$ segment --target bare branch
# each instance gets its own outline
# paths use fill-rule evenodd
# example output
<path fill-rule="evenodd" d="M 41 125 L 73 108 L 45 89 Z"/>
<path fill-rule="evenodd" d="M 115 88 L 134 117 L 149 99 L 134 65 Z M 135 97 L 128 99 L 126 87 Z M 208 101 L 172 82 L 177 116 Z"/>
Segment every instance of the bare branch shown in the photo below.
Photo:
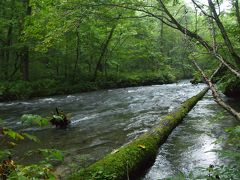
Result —
<path fill-rule="evenodd" d="M 221 62 L 220 65 L 218 67 L 213 73 L 210 78 L 210 81 L 212 81 L 212 80 L 218 73 L 223 66 L 223 64 Z"/>
<path fill-rule="evenodd" d="M 211 89 L 212 93 L 212 94 L 214 98 L 217 103 L 231 114 L 239 121 L 240 121 L 240 113 L 239 113 L 234 109 L 223 101 L 218 92 L 215 86 L 211 81 L 205 74 L 201 68 L 200 67 L 194 59 L 193 62 L 193 63 L 198 70 L 202 75 L 202 76 L 205 80 L 210 89 Z M 220 68 L 216 70 L 217 72 Z"/>
<path fill-rule="evenodd" d="M 183 4 L 177 11 L 174 15 L 175 16 L 179 15 L 178 14 L 181 10 L 181 9 L 185 7 Z"/>
<path fill-rule="evenodd" d="M 191 0 L 195 6 L 199 9 L 200 9 L 200 10 L 205 16 L 215 19 L 212 15 L 210 15 L 205 11 L 203 9 L 195 0 Z"/>
<path fill-rule="evenodd" d="M 181 25 L 173 16 L 168 10 L 165 5 L 162 1 L 163 0 L 156 0 L 159 2 L 163 9 L 170 19 L 171 19 L 172 23 L 174 23 L 178 29 L 178 30 L 192 38 L 196 39 L 199 43 L 203 45 L 208 51 L 212 51 L 212 48 L 202 37 L 186 28 Z"/>
<path fill-rule="evenodd" d="M 179 31 L 180 31 L 184 34 L 188 35 L 189 37 L 194 39 L 198 41 L 201 45 L 205 47 L 209 53 L 215 57 L 222 63 L 233 73 L 238 77 L 240 78 L 240 73 L 229 64 L 227 60 L 224 59 L 221 55 L 214 52 L 214 48 L 207 43 L 202 37 L 195 33 L 190 31 L 189 29 L 183 27 L 172 15 L 168 10 L 162 1 L 163 0 L 157 0 L 160 4 L 165 12 L 169 17 L 174 24 L 175 24 Z M 232 53 L 230 54 L 234 57 L 235 57 Z M 208 0 L 210 1 L 212 0 Z M 216 11 L 215 12 L 216 14 Z"/>
<path fill-rule="evenodd" d="M 221 55 L 216 53 L 212 53 L 212 55 L 216 57 L 216 58 L 220 60 L 220 62 L 224 64 L 229 70 L 239 78 L 240 78 L 240 72 L 232 68 L 231 65 L 229 65 L 226 61 Z"/>

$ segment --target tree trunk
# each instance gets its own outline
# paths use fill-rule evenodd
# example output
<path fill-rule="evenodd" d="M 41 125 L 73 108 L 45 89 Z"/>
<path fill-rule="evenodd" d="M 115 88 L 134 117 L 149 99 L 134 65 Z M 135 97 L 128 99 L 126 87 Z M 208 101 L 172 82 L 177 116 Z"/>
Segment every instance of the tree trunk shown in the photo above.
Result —
<path fill-rule="evenodd" d="M 59 59 L 57 59 L 56 62 L 56 78 L 59 79 L 59 73 L 60 75 L 59 68 Z"/>
<path fill-rule="evenodd" d="M 97 78 L 97 74 L 100 69 L 101 68 L 103 59 L 106 53 L 111 40 L 113 36 L 115 30 L 117 26 L 117 23 L 113 25 L 105 43 L 104 44 L 99 58 L 95 69 L 94 74 L 93 80 L 95 81 Z"/>
<path fill-rule="evenodd" d="M 166 14 L 171 20 L 172 22 L 176 27 L 175 29 L 177 29 L 184 34 L 185 34 L 191 38 L 194 39 L 199 42 L 202 46 L 206 48 L 208 52 L 216 58 L 228 68 L 231 72 L 239 77 L 240 77 L 240 73 L 238 72 L 238 68 L 234 68 L 230 63 L 219 54 L 218 55 L 215 51 L 214 53 L 214 48 L 210 45 L 209 45 L 207 41 L 206 41 L 200 36 L 196 33 L 193 32 L 188 29 L 184 28 L 173 16 L 168 10 L 162 0 L 158 0 L 163 10 Z M 234 55 L 231 52 L 232 57 L 235 59 Z"/>
<path fill-rule="evenodd" d="M 107 79 L 108 74 L 107 70 L 108 66 L 107 63 L 107 59 L 105 57 L 104 66 L 104 75 Z"/>
<path fill-rule="evenodd" d="M 80 40 L 79 29 L 79 25 L 76 30 L 76 60 L 75 61 L 73 75 L 73 79 L 72 79 L 74 83 L 76 76 L 76 72 L 78 67 L 80 52 Z"/>
<path fill-rule="evenodd" d="M 240 16 L 239 7 L 238 0 L 235 0 L 234 4 L 235 8 L 235 9 L 237 20 L 239 26 L 240 28 Z"/>
<path fill-rule="evenodd" d="M 231 42 L 225 29 L 217 13 L 214 5 L 212 1 L 213 0 L 208 0 L 208 3 L 215 20 L 216 23 L 219 28 L 225 43 L 225 44 L 227 47 L 230 53 L 234 59 L 237 65 L 240 65 L 240 58 L 239 56 L 234 49 Z"/>
<path fill-rule="evenodd" d="M 22 51 L 21 60 L 21 68 L 22 78 L 24 81 L 28 81 L 29 79 L 29 48 L 26 46 L 25 46 Z"/>
<path fill-rule="evenodd" d="M 170 19 L 171 19 L 172 23 L 176 25 L 178 30 L 190 37 L 197 40 L 197 41 L 209 51 L 212 51 L 212 48 L 202 37 L 195 33 L 184 27 L 180 24 L 179 23 L 168 10 L 162 0 L 158 0 L 158 1 L 162 7 L 164 12 L 165 12 Z"/>
<path fill-rule="evenodd" d="M 22 50 L 21 57 L 21 65 L 22 79 L 26 81 L 30 80 L 29 79 L 29 47 L 25 44 Z M 32 8 L 31 8 L 29 0 L 27 0 L 24 4 L 26 7 L 26 14 L 25 18 L 26 18 L 31 15 Z"/>
<path fill-rule="evenodd" d="M 164 45 L 163 47 L 164 42 L 163 44 L 164 40 L 163 38 L 164 32 L 164 23 L 161 21 L 163 21 L 163 17 L 161 18 L 160 31 L 160 43 L 159 41 L 160 45 L 160 51 L 163 55 L 164 53 Z M 163 10 L 162 12 L 162 17 L 163 15 Z"/>
<path fill-rule="evenodd" d="M 4 67 L 5 57 L 5 52 L 2 46 L 0 49 L 0 59 L 1 73 L 0 73 L 2 76 L 0 77 L 4 77 L 4 73 L 5 69 Z"/>
<path fill-rule="evenodd" d="M 96 176 L 100 179 L 105 179 L 107 176 L 113 179 L 123 180 L 127 179 L 132 178 L 137 175 L 140 176 L 139 172 L 142 172 L 151 165 L 154 161 L 159 149 L 159 146 L 163 144 L 166 140 L 169 135 L 173 130 L 183 119 L 187 114 L 195 105 L 205 94 L 209 88 L 206 88 L 198 94 L 187 100 L 175 111 L 169 114 L 161 120 L 159 124 L 154 127 L 148 132 L 138 137 L 138 138 L 114 151 L 95 163 L 71 176 L 69 179 L 76 180 L 94 179 Z"/>
<path fill-rule="evenodd" d="M 218 92 L 216 88 L 212 82 L 211 83 L 211 79 L 208 78 L 200 67 L 196 62 L 197 61 L 193 61 L 194 64 L 198 70 L 202 75 L 202 76 L 211 90 L 212 92 L 212 94 L 214 98 L 217 103 L 231 114 L 239 121 L 240 121 L 240 113 L 239 113 L 234 109 L 223 101 Z"/>
<path fill-rule="evenodd" d="M 13 79 L 14 76 L 20 68 L 21 64 L 20 62 L 19 64 L 19 55 L 17 52 L 16 54 L 14 66 L 13 72 L 9 75 L 9 78 L 10 80 Z"/>
<path fill-rule="evenodd" d="M 68 36 L 66 36 L 65 43 L 66 47 L 65 45 L 65 56 L 64 54 L 65 59 L 68 59 L 68 57 L 69 51 L 68 53 L 69 48 L 68 41 L 71 39 L 69 38 L 68 40 Z M 64 61 L 64 78 L 67 79 L 68 77 L 68 63 L 69 65 L 68 61 Z"/>
<path fill-rule="evenodd" d="M 6 53 L 6 60 L 4 70 L 5 68 L 5 78 L 8 79 L 9 77 L 9 68 L 10 52 L 10 48 L 12 44 L 12 33 L 13 27 L 12 29 L 12 24 L 10 24 L 10 26 L 8 28 L 7 39 L 6 44 L 7 48 Z"/>

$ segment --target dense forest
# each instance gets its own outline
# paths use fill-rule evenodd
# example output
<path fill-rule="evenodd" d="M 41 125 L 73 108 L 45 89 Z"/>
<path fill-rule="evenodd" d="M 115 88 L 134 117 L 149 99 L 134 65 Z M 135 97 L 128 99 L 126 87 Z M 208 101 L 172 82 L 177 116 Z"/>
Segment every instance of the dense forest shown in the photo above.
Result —
<path fill-rule="evenodd" d="M 57 94 L 92 90 L 96 89 L 158 83 L 165 83 L 172 82 L 178 79 L 190 77 L 192 72 L 190 63 L 187 59 L 189 52 L 184 46 L 184 34 L 172 30 L 157 19 L 131 9 L 123 9 L 111 4 L 107 5 L 101 4 L 97 1 L 73 1 L 69 2 L 61 1 L 47 1 L 1 1 L 1 72 L 1 94 L 7 98 L 18 98 L 35 96 L 39 96 L 47 94 Z"/>
<path fill-rule="evenodd" d="M 192 84 L 204 83 L 209 87 L 215 101 L 228 112 L 239 121 L 240 117 L 239 108 L 228 104 L 225 100 L 223 94 L 237 101 L 240 97 L 240 13 L 238 0 L 121 0 L 0 0 L 0 101 L 9 101 L 93 91 L 104 89 L 109 89 L 173 83 L 183 79 L 191 79 Z M 28 134 L 19 134 L 8 129 L 0 128 L 0 137 L 9 136 L 3 144 L 7 142 L 9 138 L 20 139 L 28 138 L 32 140 L 37 140 Z M 60 127 L 65 125 L 55 123 L 59 119 L 68 123 L 66 114 L 56 108 L 56 112 L 50 118 L 52 124 Z M 228 143 L 236 145 L 239 151 L 239 125 L 229 131 L 232 139 Z M 48 120 L 37 115 L 23 115 L 24 121 L 34 121 L 41 126 Z M 10 159 L 7 171 L 3 176 L 4 167 L 0 165 L 0 175 L 6 178 L 14 168 Z M 232 175 L 237 170 L 230 168 L 227 172 Z M 0 150 L 0 160 L 7 155 Z M 234 156 L 231 152 L 229 156 L 239 158 L 239 152 Z M 218 179 L 218 174 L 208 178 Z M 115 176 L 109 176 L 104 179 L 114 179 Z M 53 179 L 54 175 L 45 177 Z M 52 152 L 60 156 L 58 151 Z M 239 162 L 235 167 L 239 168 Z"/>
<path fill-rule="evenodd" d="M 0 46 L 1 70 L 1 95 L 3 99 L 11 99 L 94 90 L 101 88 L 122 87 L 136 85 L 173 82 L 177 79 L 190 78 L 194 73 L 191 63 L 191 58 L 197 58 L 204 69 L 213 70 L 223 58 L 225 62 L 235 66 L 238 60 L 237 52 L 238 47 L 239 11 L 237 2 L 230 4 L 221 11 L 221 4 L 206 8 L 204 4 L 196 2 L 192 5 L 188 6 L 179 1 L 169 2 L 165 5 L 171 6 L 165 10 L 160 8 L 162 2 L 137 2 L 121 1 L 121 3 L 113 1 L 51 1 L 17 1 L 1 1 L 1 42 Z"/>

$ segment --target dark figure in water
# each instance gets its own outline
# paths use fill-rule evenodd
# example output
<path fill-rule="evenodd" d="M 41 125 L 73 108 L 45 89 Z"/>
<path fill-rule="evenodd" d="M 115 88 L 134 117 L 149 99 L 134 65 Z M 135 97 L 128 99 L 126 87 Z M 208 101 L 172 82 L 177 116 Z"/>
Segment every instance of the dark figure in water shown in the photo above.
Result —
<path fill-rule="evenodd" d="M 56 126 L 56 128 L 68 128 L 66 127 L 70 124 L 70 120 L 68 120 L 66 115 L 65 115 L 63 111 L 59 111 L 57 107 L 56 109 L 56 115 L 54 112 L 52 119 L 50 120 L 51 124 Z"/>

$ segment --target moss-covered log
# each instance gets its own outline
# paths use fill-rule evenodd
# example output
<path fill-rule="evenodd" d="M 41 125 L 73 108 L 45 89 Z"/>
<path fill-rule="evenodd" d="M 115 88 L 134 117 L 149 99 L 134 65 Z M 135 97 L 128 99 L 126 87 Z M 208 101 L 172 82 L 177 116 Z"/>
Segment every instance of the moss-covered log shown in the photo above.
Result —
<path fill-rule="evenodd" d="M 164 143 L 169 135 L 172 131 L 183 119 L 187 114 L 195 105 L 205 94 L 209 90 L 206 87 L 203 91 L 182 103 L 180 107 L 173 112 L 169 114 L 161 120 L 159 124 L 157 125 L 148 132 L 140 136 L 136 139 L 129 143 L 114 151 L 95 163 L 84 169 L 82 169 L 78 172 L 72 175 L 69 179 L 83 180 L 98 179 L 104 180 L 107 179 L 127 179 L 133 177 L 140 172 L 142 172 L 147 168 L 153 163 L 155 159 L 160 145 Z"/>

